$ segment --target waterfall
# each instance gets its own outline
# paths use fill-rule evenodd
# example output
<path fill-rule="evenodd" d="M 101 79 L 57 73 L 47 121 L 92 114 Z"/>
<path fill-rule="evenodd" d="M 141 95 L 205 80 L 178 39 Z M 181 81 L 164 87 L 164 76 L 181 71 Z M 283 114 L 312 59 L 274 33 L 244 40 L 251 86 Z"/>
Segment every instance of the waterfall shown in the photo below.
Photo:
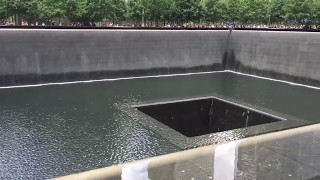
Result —
<path fill-rule="evenodd" d="M 214 99 L 212 97 L 212 100 L 209 113 L 210 120 L 209 125 L 209 130 L 211 133 L 212 130 L 213 116 L 214 111 L 213 110 Z"/>

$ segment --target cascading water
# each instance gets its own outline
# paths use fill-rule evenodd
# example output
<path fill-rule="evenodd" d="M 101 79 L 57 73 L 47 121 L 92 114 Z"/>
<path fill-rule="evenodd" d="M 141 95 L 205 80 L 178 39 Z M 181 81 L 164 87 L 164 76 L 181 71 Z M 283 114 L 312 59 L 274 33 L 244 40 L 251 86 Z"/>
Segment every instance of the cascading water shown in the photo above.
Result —
<path fill-rule="evenodd" d="M 213 108 L 214 100 L 212 97 L 212 100 L 209 113 L 210 120 L 209 123 L 209 130 L 211 133 L 213 122 L 213 116 L 214 112 Z"/>

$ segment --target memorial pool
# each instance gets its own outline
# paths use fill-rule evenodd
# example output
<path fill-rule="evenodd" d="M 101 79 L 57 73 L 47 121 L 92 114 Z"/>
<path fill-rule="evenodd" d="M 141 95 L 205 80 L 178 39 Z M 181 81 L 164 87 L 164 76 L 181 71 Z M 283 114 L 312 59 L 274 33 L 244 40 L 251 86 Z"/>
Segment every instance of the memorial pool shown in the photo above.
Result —
<path fill-rule="evenodd" d="M 320 104 L 320 88 L 302 86 L 237 74 L 232 72 L 213 72 L 197 74 L 160 77 L 134 78 L 110 81 L 90 82 L 32 87 L 4 88 L 0 89 L 0 145 L 0 178 L 6 179 L 45 178 L 51 178 L 118 164 L 179 151 L 203 145 L 235 140 L 256 134 L 276 131 L 320 122 L 318 115 Z M 276 115 L 286 119 L 285 124 L 269 125 L 267 129 L 265 125 L 260 125 L 253 128 L 244 128 L 239 130 L 220 133 L 218 139 L 214 134 L 199 137 L 190 141 L 191 147 L 181 143 L 181 139 L 167 137 L 152 124 L 146 123 L 132 113 L 132 106 L 142 104 L 172 101 L 176 101 L 193 98 L 214 96 L 261 111 Z M 201 142 L 200 138 L 206 140 Z"/>

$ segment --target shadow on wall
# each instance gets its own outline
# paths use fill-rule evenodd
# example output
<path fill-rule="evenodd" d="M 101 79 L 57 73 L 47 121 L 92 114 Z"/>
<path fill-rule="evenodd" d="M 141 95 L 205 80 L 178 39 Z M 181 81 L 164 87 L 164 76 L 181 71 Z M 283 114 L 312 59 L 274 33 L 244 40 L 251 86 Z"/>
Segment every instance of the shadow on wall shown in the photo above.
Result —
<path fill-rule="evenodd" d="M 227 44 L 225 52 L 223 58 L 222 62 L 222 66 L 224 70 L 235 70 L 235 55 L 232 42 L 232 32 L 231 30 L 227 37 Z"/>
<path fill-rule="evenodd" d="M 257 31 L 240 31 L 233 31 L 228 40 L 227 58 L 224 59 L 224 65 L 225 69 L 255 75 L 299 83 L 316 86 L 320 87 L 320 63 L 319 59 L 320 55 L 320 33 L 314 32 L 275 32 L 269 31 L 265 32 Z"/>

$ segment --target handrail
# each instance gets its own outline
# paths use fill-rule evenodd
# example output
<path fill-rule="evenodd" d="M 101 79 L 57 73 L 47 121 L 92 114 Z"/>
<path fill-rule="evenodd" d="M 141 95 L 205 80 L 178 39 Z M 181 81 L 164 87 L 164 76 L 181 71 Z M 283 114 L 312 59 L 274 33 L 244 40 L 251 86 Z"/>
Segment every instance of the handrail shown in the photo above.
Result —
<path fill-rule="evenodd" d="M 77 174 L 70 175 L 62 177 L 57 178 L 57 180 L 88 180 L 117 179 L 121 179 L 121 174 L 124 167 L 134 164 L 144 162 L 149 162 L 148 170 L 155 170 L 160 167 L 169 166 L 181 162 L 189 161 L 190 160 L 212 155 L 216 148 L 224 144 L 220 144 L 218 145 L 213 145 L 184 151 L 165 155 L 155 157 L 130 163 L 129 163 L 93 170 Z M 242 140 L 238 142 L 238 147 L 244 147 L 265 142 L 273 141 L 276 139 L 280 139 L 284 138 L 314 131 L 320 131 L 320 124 L 316 124 L 312 125 L 293 129 L 262 135 L 257 136 L 248 138 Z"/>

